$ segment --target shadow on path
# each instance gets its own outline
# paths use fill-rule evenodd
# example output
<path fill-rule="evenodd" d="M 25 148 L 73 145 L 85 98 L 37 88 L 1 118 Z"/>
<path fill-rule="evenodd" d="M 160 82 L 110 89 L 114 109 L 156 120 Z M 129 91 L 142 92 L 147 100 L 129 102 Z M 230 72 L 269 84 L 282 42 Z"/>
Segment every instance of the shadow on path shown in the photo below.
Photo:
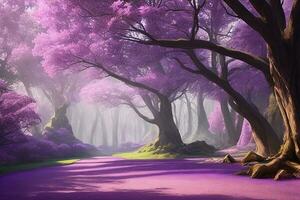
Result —
<path fill-rule="evenodd" d="M 287 195 L 291 195 L 287 199 L 293 199 L 292 192 L 298 191 L 296 195 L 300 195 L 300 192 L 296 189 L 300 187 L 299 181 L 275 183 L 271 180 L 260 181 L 234 175 L 234 173 L 243 168 L 239 165 L 211 163 L 207 163 L 202 159 L 160 160 L 125 160 L 108 157 L 100 157 L 80 161 L 74 165 L 45 168 L 32 171 L 22 172 L 0 176 L 0 200 L 75 200 L 79 199 L 88 200 L 183 200 L 247 200 L 270 199 L 281 199 Z"/>

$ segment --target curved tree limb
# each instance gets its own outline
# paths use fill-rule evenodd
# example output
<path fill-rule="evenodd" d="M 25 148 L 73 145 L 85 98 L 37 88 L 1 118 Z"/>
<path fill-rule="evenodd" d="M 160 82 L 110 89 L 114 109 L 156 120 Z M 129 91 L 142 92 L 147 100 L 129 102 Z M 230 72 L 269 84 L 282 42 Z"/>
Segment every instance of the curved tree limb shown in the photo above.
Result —
<path fill-rule="evenodd" d="M 159 97 L 157 98 L 163 98 L 163 95 L 157 90 L 142 83 L 131 80 L 115 73 L 109 70 L 102 65 L 103 64 L 91 62 L 82 58 L 78 57 L 76 58 L 80 59 L 81 63 L 84 63 L 89 65 L 92 67 L 98 68 L 100 69 L 110 76 L 125 83 L 125 84 L 138 88 L 146 90 L 153 93 Z"/>
<path fill-rule="evenodd" d="M 215 44 L 209 41 L 201 40 L 197 39 L 192 41 L 183 39 L 175 40 L 156 40 L 158 39 L 152 40 L 151 39 L 147 41 L 139 40 L 135 40 L 135 42 L 148 45 L 154 45 L 171 48 L 186 49 L 207 49 L 235 59 L 240 60 L 246 63 L 263 72 L 264 75 L 266 76 L 267 80 L 270 80 L 269 65 L 268 61 L 266 59 L 241 51 L 225 47 L 224 46 Z"/>
<path fill-rule="evenodd" d="M 156 120 L 154 118 L 152 119 L 148 117 L 141 113 L 137 107 L 130 101 L 126 102 L 128 103 L 124 103 L 124 104 L 129 106 L 130 107 L 134 110 L 136 114 L 144 120 L 152 124 L 155 124 L 156 122 Z"/>

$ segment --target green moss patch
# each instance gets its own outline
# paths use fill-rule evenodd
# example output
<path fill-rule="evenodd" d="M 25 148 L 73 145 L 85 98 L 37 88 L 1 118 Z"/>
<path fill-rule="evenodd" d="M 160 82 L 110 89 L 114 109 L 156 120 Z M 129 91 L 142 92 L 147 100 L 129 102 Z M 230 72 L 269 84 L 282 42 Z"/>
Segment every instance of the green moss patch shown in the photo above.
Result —
<path fill-rule="evenodd" d="M 6 165 L 0 166 L 0 175 L 1 175 L 13 172 L 24 171 L 40 168 L 44 167 L 57 166 L 64 165 L 68 165 L 73 164 L 79 160 L 80 159 L 74 158 L 69 159 L 51 160 L 47 161 L 31 163 L 20 164 L 10 165 Z"/>
<path fill-rule="evenodd" d="M 168 159 L 181 158 L 202 157 L 209 157 L 215 154 L 216 149 L 202 141 L 197 141 L 180 147 L 171 145 L 159 146 L 154 143 L 141 147 L 140 149 L 134 152 L 115 154 L 112 156 L 128 159 Z"/>
<path fill-rule="evenodd" d="M 176 154 L 168 153 L 164 153 L 146 152 L 141 152 L 135 151 L 137 152 L 132 152 L 116 154 L 112 155 L 115 157 L 118 157 L 126 159 L 173 159 L 178 157 L 178 155 Z"/>

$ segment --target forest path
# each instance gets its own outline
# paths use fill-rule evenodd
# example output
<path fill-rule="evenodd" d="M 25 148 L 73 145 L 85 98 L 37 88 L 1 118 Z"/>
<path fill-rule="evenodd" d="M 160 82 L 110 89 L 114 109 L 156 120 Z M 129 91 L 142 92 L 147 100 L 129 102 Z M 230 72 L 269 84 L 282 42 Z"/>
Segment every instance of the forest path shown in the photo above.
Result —
<path fill-rule="evenodd" d="M 72 165 L 52 167 L 28 171 L 9 174 L 0 177 L 0 200 L 95 200 L 202 200 L 207 200 L 211 199 L 218 200 L 228 200 L 226 199 L 243 200 L 270 199 L 291 200 L 300 198 L 300 180 L 292 180 L 276 182 L 272 180 L 254 180 L 247 177 L 237 176 L 233 174 L 243 167 L 238 165 L 228 164 L 208 163 L 201 159 L 167 160 L 126 160 L 109 157 L 98 157 L 94 158 L 82 160 Z"/>

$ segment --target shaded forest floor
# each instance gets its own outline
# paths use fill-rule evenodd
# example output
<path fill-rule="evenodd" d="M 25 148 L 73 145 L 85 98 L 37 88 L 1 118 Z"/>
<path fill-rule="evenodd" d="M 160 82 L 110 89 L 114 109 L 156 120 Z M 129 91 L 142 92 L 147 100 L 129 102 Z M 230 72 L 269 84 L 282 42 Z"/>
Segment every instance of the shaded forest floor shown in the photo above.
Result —
<path fill-rule="evenodd" d="M 235 164 L 224 164 L 216 163 L 211 160 L 197 158 L 166 160 L 127 160 L 109 157 L 97 157 L 78 161 L 76 164 L 38 169 L 30 171 L 18 172 L 0 176 L 0 188 L 1 200 L 21 199 L 26 200 L 74 200 L 81 199 L 94 200 L 98 199 L 105 200 L 194 200 L 204 199 L 206 200 L 213 199 L 219 200 L 234 199 L 248 200 L 265 199 L 299 199 L 300 193 L 300 180 L 277 181 L 252 179 L 248 177 L 233 175 L 238 171 L 242 169 L 242 166 Z"/>
<path fill-rule="evenodd" d="M 37 162 L 30 163 L 16 164 L 12 165 L 14 164 L 0 166 L 0 176 L 3 174 L 11 173 L 16 172 L 31 170 L 40 168 L 45 167 L 56 166 L 73 164 L 79 160 L 81 159 L 77 158 L 71 158 L 69 159 L 60 159 L 52 160 Z"/>

